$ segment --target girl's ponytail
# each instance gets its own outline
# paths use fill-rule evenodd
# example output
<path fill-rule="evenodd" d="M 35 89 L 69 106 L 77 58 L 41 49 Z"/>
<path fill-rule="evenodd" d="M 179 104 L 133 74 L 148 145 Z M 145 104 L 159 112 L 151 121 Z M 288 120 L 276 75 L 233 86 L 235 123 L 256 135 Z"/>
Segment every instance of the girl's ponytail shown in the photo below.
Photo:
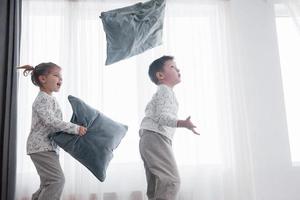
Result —
<path fill-rule="evenodd" d="M 23 74 L 24 76 L 28 76 L 28 75 L 30 72 L 31 70 L 32 72 L 31 71 L 32 74 L 35 68 L 33 66 L 29 65 L 24 65 L 16 68 L 19 69 L 24 69 Z"/>

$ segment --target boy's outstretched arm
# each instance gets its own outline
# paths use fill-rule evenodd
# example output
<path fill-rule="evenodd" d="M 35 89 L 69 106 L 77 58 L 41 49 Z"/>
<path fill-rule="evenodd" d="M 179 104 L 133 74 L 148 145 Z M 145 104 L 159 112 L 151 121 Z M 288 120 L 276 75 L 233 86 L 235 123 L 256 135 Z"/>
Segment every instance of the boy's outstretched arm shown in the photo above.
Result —
<path fill-rule="evenodd" d="M 195 130 L 196 126 L 192 123 L 190 119 L 191 119 L 190 115 L 186 120 L 178 120 L 177 123 L 177 127 L 183 127 L 188 129 L 192 131 L 194 134 L 199 135 L 201 134 L 199 133 Z"/>

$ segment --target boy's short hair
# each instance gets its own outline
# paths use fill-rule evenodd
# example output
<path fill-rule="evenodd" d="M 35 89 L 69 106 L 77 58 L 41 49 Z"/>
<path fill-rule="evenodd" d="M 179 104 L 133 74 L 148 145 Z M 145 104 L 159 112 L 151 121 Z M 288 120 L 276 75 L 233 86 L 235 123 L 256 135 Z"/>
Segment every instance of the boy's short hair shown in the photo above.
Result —
<path fill-rule="evenodd" d="M 151 63 L 149 67 L 148 74 L 152 82 L 154 82 L 157 86 L 159 82 L 159 81 L 157 77 L 156 78 L 156 73 L 162 71 L 163 69 L 163 67 L 166 61 L 171 60 L 175 59 L 174 58 L 173 56 L 163 56 L 155 60 Z"/>

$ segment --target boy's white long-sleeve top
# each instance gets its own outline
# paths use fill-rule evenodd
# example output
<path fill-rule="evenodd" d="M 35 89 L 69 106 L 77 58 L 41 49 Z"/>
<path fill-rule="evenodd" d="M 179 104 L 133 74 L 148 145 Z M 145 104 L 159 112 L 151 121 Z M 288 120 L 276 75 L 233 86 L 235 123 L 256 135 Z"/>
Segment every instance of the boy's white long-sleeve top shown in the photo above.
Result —
<path fill-rule="evenodd" d="M 32 119 L 31 130 L 27 142 L 27 154 L 29 154 L 46 151 L 54 151 L 58 152 L 58 148 L 57 145 L 49 140 L 48 135 L 55 132 L 62 131 L 67 132 L 73 134 L 79 134 L 79 126 L 70 122 L 64 122 L 62 119 L 62 112 L 56 99 L 56 98 L 46 93 L 47 92 L 40 91 L 34 102 L 32 106 Z"/>
<path fill-rule="evenodd" d="M 167 137 L 172 140 L 175 132 L 175 128 L 177 127 L 177 121 L 178 103 L 174 92 L 171 88 L 163 84 L 159 84 L 156 92 L 153 96 L 151 100 L 147 105 L 145 111 L 145 116 L 141 122 L 140 129 L 144 129 L 156 132 L 161 134 Z"/>

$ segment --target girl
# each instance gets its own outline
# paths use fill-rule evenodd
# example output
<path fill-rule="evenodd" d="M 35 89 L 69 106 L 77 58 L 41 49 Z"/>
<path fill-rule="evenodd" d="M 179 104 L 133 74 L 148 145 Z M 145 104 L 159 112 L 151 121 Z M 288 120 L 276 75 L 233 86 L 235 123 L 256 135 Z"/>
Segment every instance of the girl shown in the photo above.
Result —
<path fill-rule="evenodd" d="M 79 126 L 70 122 L 66 122 L 62 120 L 62 112 L 56 99 L 52 95 L 53 92 L 58 92 L 62 84 L 61 69 L 59 66 L 51 62 L 47 63 L 41 63 L 35 67 L 28 65 L 18 67 L 18 69 L 24 69 L 23 76 L 27 76 L 30 71 L 32 83 L 40 88 L 40 90 L 32 106 L 32 119 L 31 130 L 27 142 L 27 153 L 31 158 L 35 166 L 40 177 L 40 187 L 32 196 L 32 200 L 59 200 L 63 190 L 65 180 L 64 175 L 59 162 L 58 148 L 57 145 L 49 140 L 48 135 L 53 132 L 64 131 L 73 134 L 78 134 L 81 136 L 85 134 L 87 130 L 85 127 Z"/>

